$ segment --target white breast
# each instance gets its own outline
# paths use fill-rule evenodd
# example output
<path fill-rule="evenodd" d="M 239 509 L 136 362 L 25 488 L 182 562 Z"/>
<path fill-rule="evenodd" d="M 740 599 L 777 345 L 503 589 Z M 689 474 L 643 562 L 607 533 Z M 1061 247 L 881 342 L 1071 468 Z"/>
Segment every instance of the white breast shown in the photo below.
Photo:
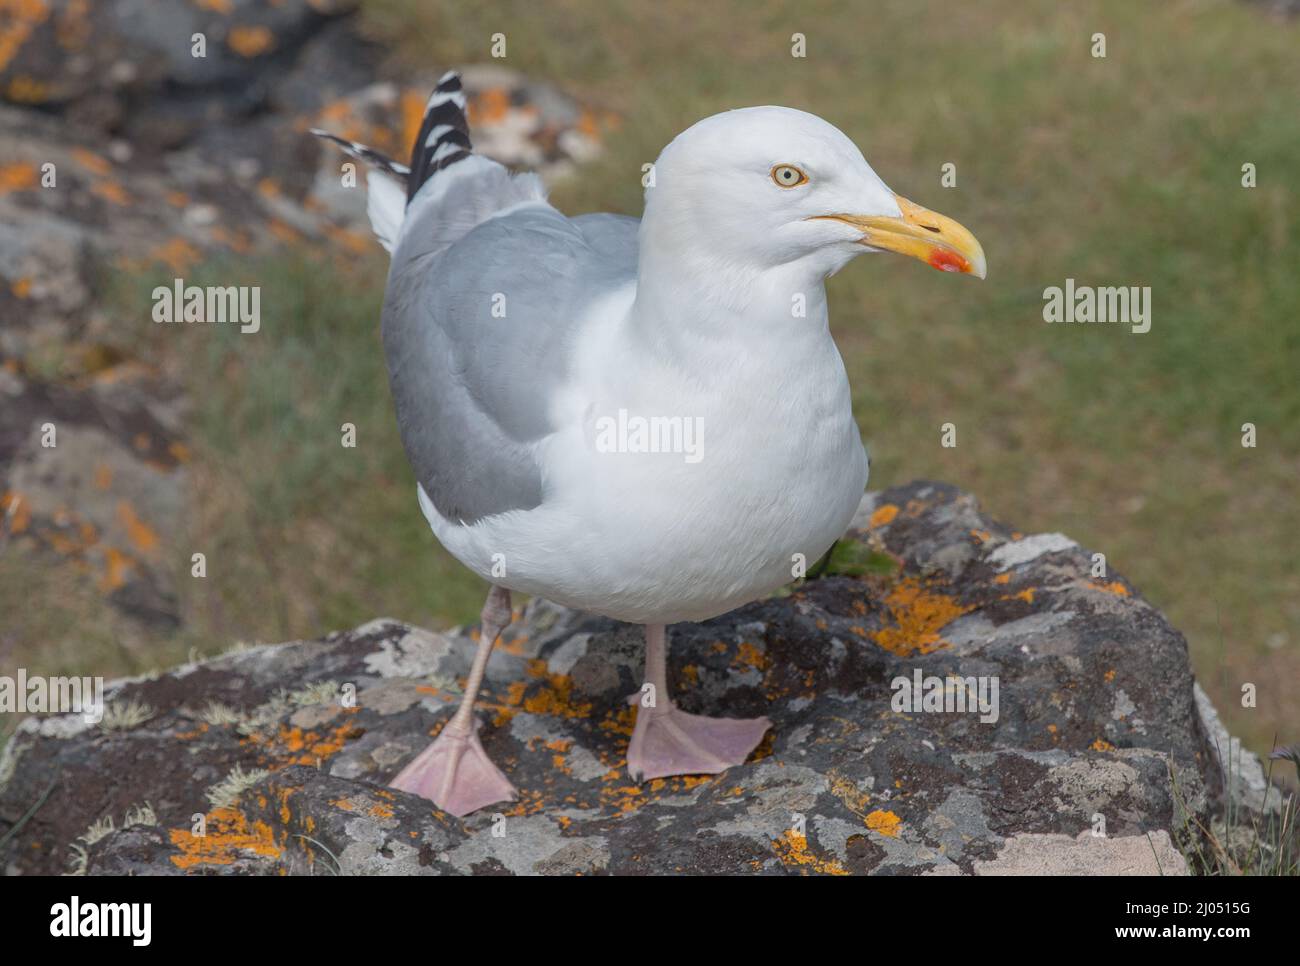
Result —
<path fill-rule="evenodd" d="M 537 454 L 546 471 L 546 497 L 541 507 L 489 517 L 469 527 L 441 519 L 426 500 L 421 501 L 441 542 L 468 566 L 495 583 L 625 621 L 655 623 L 706 619 L 754 599 L 792 580 L 796 560 L 811 565 L 847 527 L 867 482 L 867 461 L 852 414 L 849 387 L 838 352 L 828 334 L 794 340 L 777 351 L 692 355 L 689 366 L 628 347 L 625 334 L 610 326 L 588 336 L 570 392 L 560 402 L 565 429 L 544 441 Z M 677 441 L 677 451 L 636 452 L 637 447 Z M 637 434 L 658 416 L 658 433 Z"/>

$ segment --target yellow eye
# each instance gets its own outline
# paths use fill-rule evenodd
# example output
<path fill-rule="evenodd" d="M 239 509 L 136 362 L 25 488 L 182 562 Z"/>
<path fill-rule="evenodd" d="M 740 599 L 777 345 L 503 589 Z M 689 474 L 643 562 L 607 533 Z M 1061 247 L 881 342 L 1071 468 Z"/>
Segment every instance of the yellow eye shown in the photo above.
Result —
<path fill-rule="evenodd" d="M 783 188 L 789 188 L 798 186 L 807 182 L 808 178 L 802 170 L 791 165 L 782 164 L 772 167 L 771 176 L 774 183 Z"/>

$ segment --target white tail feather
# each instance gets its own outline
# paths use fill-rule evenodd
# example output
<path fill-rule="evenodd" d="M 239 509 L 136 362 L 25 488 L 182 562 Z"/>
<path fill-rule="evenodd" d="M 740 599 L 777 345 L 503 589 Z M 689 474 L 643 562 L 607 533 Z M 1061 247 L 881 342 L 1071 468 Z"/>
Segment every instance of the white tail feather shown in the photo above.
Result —
<path fill-rule="evenodd" d="M 367 172 L 367 211 L 372 228 L 380 243 L 389 253 L 393 251 L 405 216 L 406 202 L 405 187 L 389 176 L 375 170 Z"/>

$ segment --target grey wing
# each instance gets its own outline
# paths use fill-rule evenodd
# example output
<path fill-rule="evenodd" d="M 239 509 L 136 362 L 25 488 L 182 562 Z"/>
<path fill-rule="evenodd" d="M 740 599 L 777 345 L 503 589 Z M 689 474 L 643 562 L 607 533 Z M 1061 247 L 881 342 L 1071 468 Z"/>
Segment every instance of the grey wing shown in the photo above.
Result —
<path fill-rule="evenodd" d="M 400 434 L 418 480 L 440 515 L 469 523 L 491 514 L 536 507 L 542 500 L 542 473 L 533 456 L 533 444 L 553 431 L 551 402 L 568 374 L 577 324 L 590 300 L 635 276 L 637 220 L 615 216 L 584 216 L 571 220 L 545 204 L 532 204 L 485 221 L 443 250 L 422 256 L 409 241 L 419 237 L 419 225 L 406 226 L 390 275 L 383 316 L 383 337 Z"/>

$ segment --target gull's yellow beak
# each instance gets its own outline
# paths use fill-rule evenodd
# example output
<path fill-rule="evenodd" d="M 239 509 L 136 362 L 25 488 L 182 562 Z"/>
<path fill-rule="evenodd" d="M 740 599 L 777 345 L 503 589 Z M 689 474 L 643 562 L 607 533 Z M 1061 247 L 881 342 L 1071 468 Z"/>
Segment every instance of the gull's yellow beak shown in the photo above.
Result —
<path fill-rule="evenodd" d="M 986 278 L 986 259 L 981 245 L 971 232 L 954 220 L 896 195 L 896 200 L 901 210 L 901 217 L 836 214 L 813 217 L 841 221 L 863 231 L 859 244 L 919 258 L 938 270 L 970 274 L 981 279 Z"/>

